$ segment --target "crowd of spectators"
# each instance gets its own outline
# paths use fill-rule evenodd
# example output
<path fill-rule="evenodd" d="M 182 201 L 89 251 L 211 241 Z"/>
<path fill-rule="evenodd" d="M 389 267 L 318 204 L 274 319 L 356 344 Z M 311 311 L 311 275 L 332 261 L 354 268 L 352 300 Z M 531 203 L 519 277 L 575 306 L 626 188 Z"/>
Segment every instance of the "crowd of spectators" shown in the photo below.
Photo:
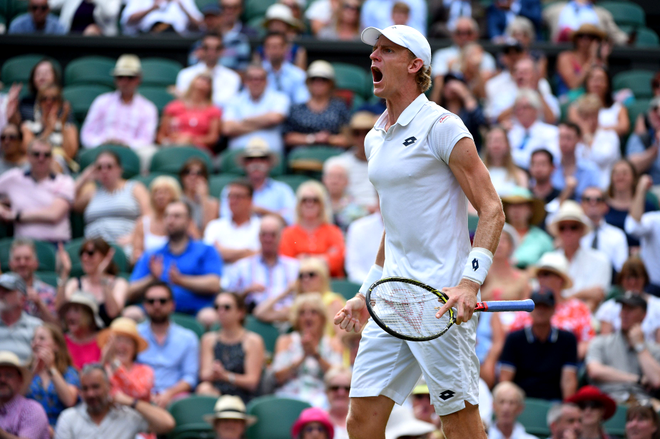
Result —
<path fill-rule="evenodd" d="M 475 0 L 407 1 L 316 0 L 305 10 L 305 2 L 281 1 L 266 10 L 260 45 L 251 53 L 249 41 L 260 33 L 241 21 L 242 1 L 226 0 L 200 8 L 191 0 L 80 1 L 29 0 L 28 13 L 12 20 L 8 33 L 107 35 L 167 32 L 200 37 L 170 90 L 176 97 L 161 111 L 138 91 L 143 78 L 142 60 L 134 55 L 121 55 L 112 71 L 116 90 L 97 96 L 83 120 L 75 120 L 71 104 L 63 98 L 60 65 L 46 57 L 34 66 L 24 93 L 17 84 L 0 97 L 0 220 L 13 237 L 0 278 L 0 388 L 0 430 L 25 438 L 134 437 L 138 433 L 164 434 L 175 426 L 167 407 L 193 394 L 220 397 L 209 420 L 218 438 L 239 438 L 257 419 L 246 413 L 246 404 L 264 394 L 303 400 L 314 407 L 303 411 L 291 430 L 294 438 L 345 438 L 351 368 L 360 336 L 341 331 L 330 323 L 346 299 L 332 289 L 334 280 L 362 283 L 375 257 L 384 227 L 377 194 L 368 179 L 365 137 L 385 107 L 377 98 L 360 106 L 338 90 L 335 67 L 322 59 L 309 62 L 298 37 L 310 34 L 324 40 L 356 40 L 363 27 L 406 23 L 433 37 L 450 37 L 453 44 L 433 54 L 431 99 L 460 116 L 470 131 L 503 204 L 507 222 L 481 293 L 483 300 L 534 300 L 533 313 L 484 313 L 479 320 L 476 350 L 481 363 L 483 419 L 490 438 L 530 438 L 518 421 L 526 396 L 559 403 L 547 414 L 552 439 L 606 437 L 601 423 L 613 416 L 617 404 L 629 406 L 626 428 L 631 438 L 655 438 L 659 434 L 660 384 L 660 139 L 660 75 L 654 78 L 649 109 L 630 122 L 631 90 L 614 91 L 607 60 L 613 46 L 629 43 L 609 12 L 587 0 L 559 2 L 542 9 L 539 0 L 497 0 L 487 8 Z M 441 437 L 440 422 L 432 410 L 427 387 L 417 386 L 408 405 L 393 412 L 386 437 Z M 125 178 L 125 157 L 107 144 L 134 151 L 145 178 L 155 153 L 185 145 L 204 152 L 181 163 L 176 173 L 148 179 Z M 335 153 L 320 166 L 299 161 L 294 169 L 310 178 L 293 186 L 272 176 L 298 152 L 318 147 Z M 554 71 L 533 43 L 547 29 L 552 41 L 573 43 L 559 55 Z M 55 258 L 56 282 L 41 280 L 39 246 L 47 246 Z M 243 174 L 212 194 L 212 175 L 229 166 Z M 72 215 L 82 215 L 85 237 L 73 241 Z M 497 43 L 497 54 L 484 51 L 479 38 Z M 101 151 L 82 169 L 81 153 Z M 256 329 L 265 327 L 279 334 L 275 342 Z M 190 329 L 190 319 L 206 333 L 200 337 Z M 471 233 L 478 220 L 469 209 Z"/>

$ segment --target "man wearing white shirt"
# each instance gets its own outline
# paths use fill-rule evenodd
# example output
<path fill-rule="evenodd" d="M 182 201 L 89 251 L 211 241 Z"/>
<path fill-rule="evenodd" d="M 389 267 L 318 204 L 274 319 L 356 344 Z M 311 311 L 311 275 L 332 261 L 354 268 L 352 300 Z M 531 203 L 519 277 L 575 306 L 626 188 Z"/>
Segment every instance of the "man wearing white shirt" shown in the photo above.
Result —
<path fill-rule="evenodd" d="M 228 202 L 232 217 L 226 217 L 214 220 L 207 225 L 204 235 L 204 242 L 215 247 L 221 255 L 226 267 L 242 258 L 251 256 L 258 252 L 260 246 L 259 241 L 259 233 L 260 221 L 258 217 L 252 214 L 252 205 L 253 187 L 247 180 L 238 180 L 228 184 Z"/>
<path fill-rule="evenodd" d="M 270 149 L 279 153 L 283 153 L 283 146 L 281 130 L 281 125 L 289 113 L 290 101 L 286 95 L 275 90 L 267 88 L 267 73 L 263 67 L 257 64 L 248 66 L 245 75 L 245 82 L 246 88 L 232 102 L 227 105 L 223 119 L 223 133 L 230 138 L 229 143 L 229 149 L 238 149 L 245 148 L 251 139 L 255 137 L 260 137 L 268 143 Z"/>
<path fill-rule="evenodd" d="M 375 213 L 356 220 L 349 225 L 346 237 L 345 267 L 349 280 L 357 284 L 362 284 L 365 280 L 378 251 L 384 228 L 379 208 Z"/>
<path fill-rule="evenodd" d="M 492 393 L 493 399 L 493 410 L 495 418 L 488 430 L 488 439 L 534 439 L 535 436 L 527 434 L 522 424 L 516 421 L 524 408 L 525 392 L 518 386 L 512 382 L 508 381 L 504 381 L 495 386 Z"/>
<path fill-rule="evenodd" d="M 343 160 L 348 173 L 349 181 L 347 192 L 357 204 L 367 207 L 377 206 L 377 197 L 375 189 L 368 178 L 367 159 L 365 154 L 364 145 L 365 137 L 374 125 L 377 118 L 371 113 L 365 111 L 361 111 L 353 115 L 349 124 L 350 132 L 350 137 L 353 147 L 348 151 L 337 156 Z"/>
<path fill-rule="evenodd" d="M 593 225 L 593 229 L 581 238 L 581 247 L 599 250 L 608 256 L 613 267 L 616 272 L 620 271 L 629 254 L 627 239 L 625 233 L 619 228 L 606 223 L 603 218 L 610 208 L 605 201 L 606 198 L 604 192 L 600 188 L 594 187 L 589 187 L 582 192 L 581 205 L 585 213 Z"/>
<path fill-rule="evenodd" d="M 193 0 L 169 0 L 165 1 L 153 0 L 129 0 L 120 17 L 124 35 L 136 35 L 141 32 L 146 33 L 150 32 L 157 33 L 173 30 L 180 35 L 187 35 L 198 30 L 203 17 Z"/>
<path fill-rule="evenodd" d="M 625 231 L 636 238 L 640 239 L 641 247 L 640 257 L 644 263 L 650 279 L 650 285 L 647 286 L 647 291 L 655 295 L 660 295 L 660 212 L 656 211 L 652 212 L 644 213 L 644 209 L 646 194 L 654 183 L 649 175 L 642 175 L 639 180 L 633 201 L 630 208 L 629 214 L 626 218 L 625 223 Z"/>
<path fill-rule="evenodd" d="M 517 92 L 513 112 L 515 117 L 513 125 L 508 134 L 512 157 L 516 165 L 528 170 L 532 152 L 539 149 L 545 149 L 549 151 L 555 156 L 559 156 L 559 131 L 557 127 L 543 122 L 538 119 L 542 106 L 539 94 L 532 89 L 522 89 Z"/>
<path fill-rule="evenodd" d="M 201 61 L 197 64 L 186 68 L 179 72 L 176 82 L 176 89 L 179 94 L 184 95 L 187 91 L 192 81 L 201 73 L 207 72 L 213 77 L 213 95 L 212 99 L 214 104 L 222 109 L 237 93 L 241 86 L 241 80 L 239 75 L 235 72 L 223 66 L 219 62 L 223 47 L 223 41 L 218 35 L 208 34 L 202 40 L 202 44 L 201 48 L 202 52 Z"/>

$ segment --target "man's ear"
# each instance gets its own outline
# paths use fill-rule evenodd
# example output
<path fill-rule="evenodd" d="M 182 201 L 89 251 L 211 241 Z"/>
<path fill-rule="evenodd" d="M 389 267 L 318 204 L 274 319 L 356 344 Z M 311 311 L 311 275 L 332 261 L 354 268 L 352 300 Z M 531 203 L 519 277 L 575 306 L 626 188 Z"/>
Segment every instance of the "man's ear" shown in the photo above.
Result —
<path fill-rule="evenodd" d="M 424 68 L 424 66 L 423 61 L 419 58 L 415 58 L 409 63 L 408 68 L 409 73 L 416 73 L 422 69 Z"/>

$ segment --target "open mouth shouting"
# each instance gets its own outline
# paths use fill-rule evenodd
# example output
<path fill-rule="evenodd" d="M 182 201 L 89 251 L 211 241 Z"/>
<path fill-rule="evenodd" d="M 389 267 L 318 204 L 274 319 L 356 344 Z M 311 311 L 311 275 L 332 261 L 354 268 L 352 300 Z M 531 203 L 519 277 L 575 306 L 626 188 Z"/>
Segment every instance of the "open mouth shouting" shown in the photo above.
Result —
<path fill-rule="evenodd" d="M 371 69 L 373 81 L 374 85 L 375 85 L 381 82 L 383 78 L 383 74 L 378 67 L 372 66 Z"/>

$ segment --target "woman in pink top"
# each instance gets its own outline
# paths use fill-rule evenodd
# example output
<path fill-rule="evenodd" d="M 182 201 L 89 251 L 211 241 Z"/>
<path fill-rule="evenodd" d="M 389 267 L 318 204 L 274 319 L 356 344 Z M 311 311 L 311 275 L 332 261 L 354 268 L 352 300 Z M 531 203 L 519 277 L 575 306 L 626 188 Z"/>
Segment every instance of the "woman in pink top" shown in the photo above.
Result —
<path fill-rule="evenodd" d="M 80 291 L 76 291 L 59 309 L 59 314 L 63 321 L 66 329 L 65 341 L 75 367 L 80 370 L 86 364 L 98 362 L 101 357 L 101 351 L 97 343 L 98 330 L 103 327 L 103 323 L 98 314 L 98 306 L 93 297 L 87 293 Z"/>
<path fill-rule="evenodd" d="M 213 105 L 212 100 L 213 92 L 211 76 L 203 72 L 193 80 L 183 98 L 170 103 L 165 107 L 157 137 L 157 142 L 162 145 L 193 145 L 212 153 L 215 146 L 219 139 L 221 130 L 221 111 Z"/>

